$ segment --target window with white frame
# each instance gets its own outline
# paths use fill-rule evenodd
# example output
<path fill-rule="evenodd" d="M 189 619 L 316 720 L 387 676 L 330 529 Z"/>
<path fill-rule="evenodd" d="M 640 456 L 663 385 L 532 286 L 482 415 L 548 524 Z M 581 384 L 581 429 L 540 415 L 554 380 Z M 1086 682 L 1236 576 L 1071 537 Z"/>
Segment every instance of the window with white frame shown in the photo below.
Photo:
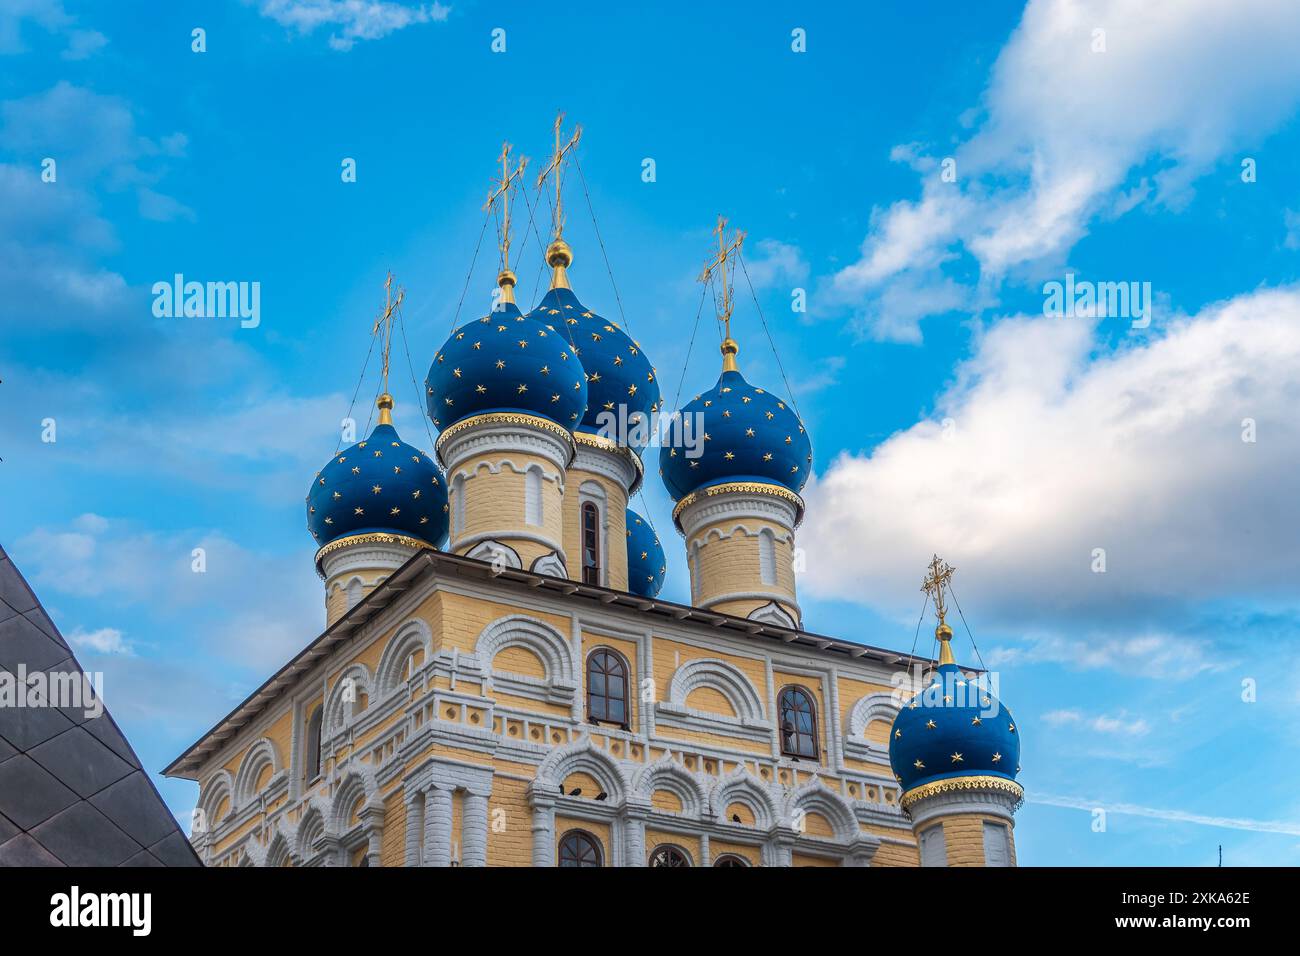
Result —
<path fill-rule="evenodd" d="M 983 825 L 983 837 L 985 860 L 985 865 L 989 867 L 1010 867 L 1009 831 L 1006 825 L 986 821 Z"/>
<path fill-rule="evenodd" d="M 525 523 L 534 526 L 539 526 L 543 524 L 543 486 L 544 478 L 541 468 L 536 465 L 530 465 L 525 474 L 525 493 L 524 497 L 525 511 Z"/>
<path fill-rule="evenodd" d="M 758 534 L 760 577 L 762 584 L 772 586 L 777 584 L 775 537 L 772 531 L 767 528 L 762 528 Z"/>
<path fill-rule="evenodd" d="M 920 853 L 921 865 L 927 867 L 941 867 L 947 865 L 946 849 L 942 824 L 937 824 L 922 831 L 920 835 Z"/>

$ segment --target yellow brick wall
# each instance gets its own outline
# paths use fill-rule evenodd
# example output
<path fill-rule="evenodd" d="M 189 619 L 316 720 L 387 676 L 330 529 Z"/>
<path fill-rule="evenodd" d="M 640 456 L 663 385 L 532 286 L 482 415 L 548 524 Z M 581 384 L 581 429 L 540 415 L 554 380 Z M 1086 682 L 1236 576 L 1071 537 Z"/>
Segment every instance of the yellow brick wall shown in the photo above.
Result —
<path fill-rule="evenodd" d="M 735 518 L 730 518 L 707 524 L 693 534 L 687 545 L 686 554 L 691 554 L 695 544 L 699 545 L 698 565 L 699 574 L 694 586 L 695 604 L 704 604 L 722 594 L 759 591 L 776 593 L 787 598 L 782 603 L 788 612 L 797 617 L 795 606 L 795 583 L 792 563 L 793 551 L 788 530 L 771 521 L 746 518 L 743 529 L 738 527 Z M 758 533 L 764 527 L 772 530 L 775 540 L 776 584 L 764 585 L 761 578 Z M 743 616 L 765 602 L 726 602 L 726 606 L 718 605 L 717 611 Z M 695 575 L 696 562 L 690 561 L 690 574 Z M 720 538 L 716 532 L 727 536 Z"/>
<path fill-rule="evenodd" d="M 497 775 L 493 783 L 493 791 L 489 801 L 488 866 L 526 867 L 532 864 L 532 811 L 528 804 L 526 793 L 527 782 Z"/>
<path fill-rule="evenodd" d="M 400 867 L 405 865 L 405 842 L 406 810 L 403 792 L 400 787 L 384 800 L 384 828 L 381 844 L 381 865 L 385 867 Z"/>
<path fill-rule="evenodd" d="M 544 679 L 546 673 L 544 664 L 538 656 L 526 647 L 512 646 L 504 649 L 497 654 L 491 663 L 492 670 Z"/>
<path fill-rule="evenodd" d="M 733 855 L 741 857 L 752 866 L 756 867 L 761 865 L 761 854 L 758 848 L 723 840 L 711 839 L 710 844 L 711 865 L 720 857 L 724 855 Z"/>
<path fill-rule="evenodd" d="M 874 854 L 871 862 L 871 866 L 878 866 L 919 867 L 920 863 L 917 847 L 890 843 L 882 843 Z"/>
<path fill-rule="evenodd" d="M 985 865 L 983 842 L 983 817 L 976 814 L 960 814 L 936 818 L 926 822 L 926 829 L 933 825 L 942 825 L 947 857 L 947 865 L 951 867 L 980 867 Z"/>
<path fill-rule="evenodd" d="M 564 498 L 555 466 L 539 456 L 513 453 L 506 455 L 495 453 L 473 458 L 458 468 L 457 473 L 468 472 L 463 483 L 465 497 L 464 526 L 454 532 L 450 550 L 464 555 L 473 545 L 463 546 L 460 542 L 467 537 L 490 532 L 495 539 L 517 551 L 527 570 L 532 561 L 551 550 L 533 542 L 510 536 L 510 530 L 541 536 L 561 548 L 564 537 Z M 542 483 L 542 525 L 525 524 L 525 475 L 502 463 L 505 457 L 523 470 L 531 464 L 539 465 L 545 477 Z M 449 512 L 454 516 L 458 507 L 453 499 L 449 504 Z M 449 480 L 454 498 L 456 484 Z M 494 474 L 491 468 L 501 468 Z"/>

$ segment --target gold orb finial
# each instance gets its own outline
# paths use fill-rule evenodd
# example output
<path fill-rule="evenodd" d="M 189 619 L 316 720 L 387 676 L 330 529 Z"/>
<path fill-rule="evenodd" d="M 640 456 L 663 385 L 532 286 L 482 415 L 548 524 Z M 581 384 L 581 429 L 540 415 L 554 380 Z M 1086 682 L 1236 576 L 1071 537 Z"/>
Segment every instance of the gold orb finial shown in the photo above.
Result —
<path fill-rule="evenodd" d="M 378 424 L 383 425 L 392 425 L 392 420 L 391 411 L 394 406 L 394 400 L 391 394 L 384 392 L 379 397 L 377 401 L 377 406 L 379 410 L 379 415 Z"/>
<path fill-rule="evenodd" d="M 728 335 L 721 344 L 720 349 L 723 356 L 723 372 L 738 372 L 738 367 L 736 357 L 739 351 L 739 343 Z"/>
<path fill-rule="evenodd" d="M 550 288 L 569 288 L 566 271 L 573 261 L 573 255 L 572 250 L 568 243 L 562 239 L 557 238 L 548 247 L 546 253 L 546 261 L 554 269 Z"/>
<path fill-rule="evenodd" d="M 517 278 L 514 272 L 507 268 L 502 270 L 498 276 L 498 285 L 501 290 L 500 301 L 504 303 L 515 303 L 513 290 L 517 282 Z"/>

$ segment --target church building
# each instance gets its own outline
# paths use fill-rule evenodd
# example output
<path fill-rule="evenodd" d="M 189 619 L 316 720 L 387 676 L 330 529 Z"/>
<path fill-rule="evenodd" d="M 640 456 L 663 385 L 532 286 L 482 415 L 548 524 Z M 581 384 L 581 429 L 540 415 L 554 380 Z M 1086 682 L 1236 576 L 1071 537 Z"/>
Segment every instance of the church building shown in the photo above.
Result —
<path fill-rule="evenodd" d="M 164 771 L 200 785 L 191 842 L 210 866 L 1014 866 L 1013 815 L 1021 801 L 1018 727 L 977 670 L 957 666 L 945 617 L 949 568 L 936 558 L 924 579 L 938 619 L 939 661 L 820 634 L 807 627 L 797 594 L 796 536 L 813 459 L 809 434 L 786 393 L 746 379 L 731 326 L 732 277 L 743 235 L 728 245 L 719 222 L 717 252 L 701 278 L 720 285 L 721 360 L 719 378 L 673 414 L 700 425 L 700 443 L 660 441 L 657 469 L 646 476 L 647 442 L 663 405 L 655 366 L 625 329 L 579 299 L 574 252 L 563 236 L 562 172 L 579 138 L 561 146 L 557 119 L 555 149 L 539 182 L 555 187 L 549 288 L 528 312 L 520 308 L 510 260 L 510 203 L 525 166 L 511 168 L 507 149 L 489 207 L 503 217 L 498 285 L 488 312 L 458 325 L 433 355 L 421 400 L 437 437 L 430 455 L 403 440 L 394 427 L 387 375 L 395 300 L 381 314 L 384 368 L 376 425 L 363 439 L 336 452 L 311 481 L 306 514 L 324 594 L 326 629 Z M 672 542 L 631 506 L 645 480 L 661 480 L 674 501 Z M 668 562 L 685 562 L 690 582 L 689 604 L 658 598 Z"/>

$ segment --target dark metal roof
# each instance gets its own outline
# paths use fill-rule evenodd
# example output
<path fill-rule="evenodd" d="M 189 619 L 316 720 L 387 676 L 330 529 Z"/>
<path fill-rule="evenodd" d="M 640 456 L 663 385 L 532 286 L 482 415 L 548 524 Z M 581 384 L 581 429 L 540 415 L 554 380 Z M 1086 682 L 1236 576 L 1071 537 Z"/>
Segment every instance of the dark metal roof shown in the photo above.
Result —
<path fill-rule="evenodd" d="M 84 707 L 8 706 L 0 702 L 0 866 L 198 866 L 202 864 L 107 710 L 87 719 Z M 19 674 L 81 674 L 77 659 L 9 557 L 0 547 L 0 669 L 0 678 L 15 685 Z"/>
<path fill-rule="evenodd" d="M 807 632 L 574 581 L 511 568 L 495 572 L 491 563 L 430 549 L 418 552 L 304 649 L 162 771 L 164 775 L 193 778 L 205 760 L 260 715 L 306 671 L 341 644 L 355 637 L 365 624 L 401 594 L 416 586 L 420 578 L 430 573 L 481 580 L 493 578 L 516 587 L 556 592 L 568 597 L 632 610 L 698 626 L 736 632 L 744 635 L 852 658 L 869 658 L 892 666 L 933 665 L 934 660 Z"/>

